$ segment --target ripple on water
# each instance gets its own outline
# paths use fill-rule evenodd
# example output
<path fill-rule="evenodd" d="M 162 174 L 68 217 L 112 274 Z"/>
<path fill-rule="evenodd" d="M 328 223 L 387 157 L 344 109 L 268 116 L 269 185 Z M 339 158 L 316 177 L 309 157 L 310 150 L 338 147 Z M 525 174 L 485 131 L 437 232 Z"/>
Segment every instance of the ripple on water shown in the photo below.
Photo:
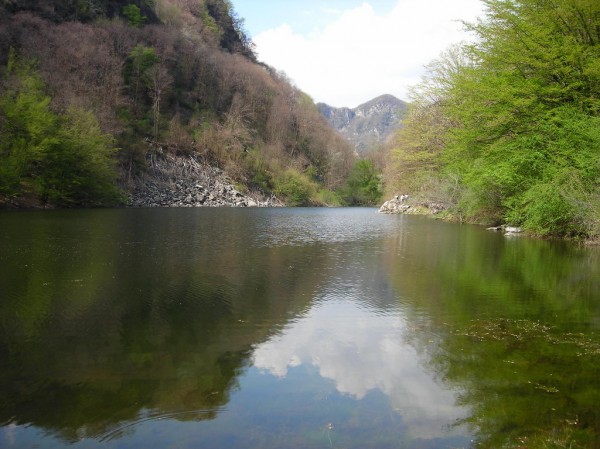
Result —
<path fill-rule="evenodd" d="M 223 407 L 218 409 L 208 410 L 201 409 L 197 410 L 189 410 L 166 412 L 146 411 L 141 413 L 137 419 L 118 424 L 109 430 L 93 437 L 101 442 L 106 442 L 120 438 L 137 427 L 150 422 L 166 420 L 203 420 L 212 419 L 218 414 L 227 409 Z"/>
<path fill-rule="evenodd" d="M 298 246 L 319 243 L 338 243 L 380 238 L 384 235 L 397 231 L 398 227 L 398 220 L 390 220 L 390 216 L 383 216 L 376 213 L 376 209 L 368 208 L 350 208 L 331 214 L 329 209 L 316 208 L 312 209 L 283 209 L 265 217 L 261 231 L 256 235 L 258 246 Z"/>

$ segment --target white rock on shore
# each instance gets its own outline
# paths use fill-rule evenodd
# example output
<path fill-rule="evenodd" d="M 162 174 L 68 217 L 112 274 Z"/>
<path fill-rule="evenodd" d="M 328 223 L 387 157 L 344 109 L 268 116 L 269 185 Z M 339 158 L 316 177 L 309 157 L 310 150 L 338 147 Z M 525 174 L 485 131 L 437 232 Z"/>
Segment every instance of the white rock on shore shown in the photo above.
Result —
<path fill-rule="evenodd" d="M 432 201 L 418 202 L 410 201 L 409 195 L 397 195 L 392 199 L 387 201 L 379 208 L 379 213 L 392 214 L 416 214 L 433 215 L 438 213 L 447 209 L 446 205 L 441 203 Z"/>
<path fill-rule="evenodd" d="M 408 199 L 408 195 L 403 195 L 399 196 L 397 195 L 391 200 L 386 201 L 379 209 L 379 213 L 395 214 L 404 213 L 412 207 L 404 202 Z"/>
<path fill-rule="evenodd" d="M 487 230 L 504 232 L 504 235 L 509 236 L 517 235 L 523 233 L 523 229 L 519 227 L 508 226 L 504 225 L 499 225 L 501 226 L 495 226 L 486 228 Z"/>

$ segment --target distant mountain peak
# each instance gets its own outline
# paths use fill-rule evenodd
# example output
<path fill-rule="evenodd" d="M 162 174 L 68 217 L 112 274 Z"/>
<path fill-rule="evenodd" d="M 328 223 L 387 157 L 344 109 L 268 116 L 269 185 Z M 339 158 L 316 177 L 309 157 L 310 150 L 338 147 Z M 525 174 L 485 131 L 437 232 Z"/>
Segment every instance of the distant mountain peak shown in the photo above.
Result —
<path fill-rule="evenodd" d="M 347 107 L 338 108 L 322 103 L 317 104 L 319 110 L 332 126 L 354 145 L 357 152 L 363 154 L 373 149 L 379 144 L 383 143 L 397 129 L 401 127 L 402 119 L 405 115 L 408 104 L 390 94 L 383 94 L 352 109 Z"/>

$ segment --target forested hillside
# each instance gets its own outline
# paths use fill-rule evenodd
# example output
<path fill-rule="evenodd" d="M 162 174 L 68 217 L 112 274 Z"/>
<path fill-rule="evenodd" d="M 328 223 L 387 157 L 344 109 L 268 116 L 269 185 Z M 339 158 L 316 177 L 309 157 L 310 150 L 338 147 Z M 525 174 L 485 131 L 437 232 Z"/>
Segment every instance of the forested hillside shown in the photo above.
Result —
<path fill-rule="evenodd" d="M 167 153 L 201 161 L 219 167 L 243 189 L 258 189 L 294 205 L 334 202 L 337 195 L 330 193 L 343 185 L 356 158 L 349 144 L 333 131 L 319 113 L 311 98 L 290 84 L 285 76 L 257 62 L 243 25 L 228 0 L 2 0 L 0 14 L 0 204 L 46 204 L 65 206 L 118 204 L 126 201 L 126 194 L 154 157 L 162 157 Z"/>
<path fill-rule="evenodd" d="M 452 48 L 429 66 L 428 75 L 413 91 L 411 111 L 395 140 L 387 177 L 390 190 L 445 203 L 455 217 L 472 222 L 517 225 L 539 235 L 598 237 L 600 229 L 600 3 L 596 0 L 484 0 L 486 14 L 478 23 L 467 25 L 477 36 L 476 43 Z"/>

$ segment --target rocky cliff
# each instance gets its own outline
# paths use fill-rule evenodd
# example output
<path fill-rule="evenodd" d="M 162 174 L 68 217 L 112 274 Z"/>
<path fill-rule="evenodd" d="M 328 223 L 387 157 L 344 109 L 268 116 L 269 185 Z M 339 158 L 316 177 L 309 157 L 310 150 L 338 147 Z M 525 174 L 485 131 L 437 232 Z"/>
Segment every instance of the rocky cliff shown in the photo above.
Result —
<path fill-rule="evenodd" d="M 147 155 L 147 172 L 129 181 L 128 191 L 129 205 L 133 207 L 280 207 L 284 204 L 272 194 L 268 196 L 260 190 L 240 192 L 233 181 L 219 168 L 212 166 L 193 156 L 177 156 L 167 152 L 152 152 Z"/>
<path fill-rule="evenodd" d="M 339 131 L 344 137 L 352 143 L 359 154 L 363 154 L 368 152 L 379 144 L 383 143 L 394 131 L 400 127 L 407 108 L 407 103 L 391 95 L 383 95 L 352 109 L 346 107 L 338 108 L 322 103 L 317 105 L 321 113 L 335 129 Z"/>

